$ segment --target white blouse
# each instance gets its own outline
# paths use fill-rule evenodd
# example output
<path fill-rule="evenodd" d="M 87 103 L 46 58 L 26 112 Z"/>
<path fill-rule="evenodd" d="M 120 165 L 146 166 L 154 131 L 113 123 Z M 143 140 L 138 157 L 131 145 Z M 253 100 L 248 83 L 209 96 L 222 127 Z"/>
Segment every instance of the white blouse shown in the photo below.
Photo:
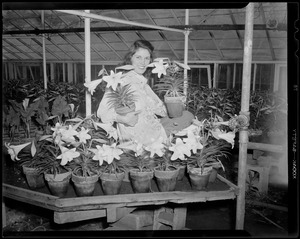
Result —
<path fill-rule="evenodd" d="M 136 95 L 137 99 L 135 103 L 136 111 L 140 110 L 142 112 L 138 114 L 138 121 L 136 125 L 132 127 L 119 123 L 117 125 L 117 129 L 119 137 L 121 143 L 127 142 L 128 143 L 136 141 L 145 145 L 146 146 L 156 141 L 161 137 L 165 142 L 167 138 L 165 130 L 156 115 L 163 117 L 167 116 L 166 108 L 164 104 L 147 83 L 147 79 L 143 76 L 139 74 L 132 70 L 125 74 L 122 80 L 121 86 L 122 85 L 130 84 L 130 88 L 134 93 Z M 113 123 L 116 118 L 116 113 L 114 109 L 108 107 L 107 102 L 106 91 L 101 101 L 97 111 L 97 115 L 103 123 Z"/>

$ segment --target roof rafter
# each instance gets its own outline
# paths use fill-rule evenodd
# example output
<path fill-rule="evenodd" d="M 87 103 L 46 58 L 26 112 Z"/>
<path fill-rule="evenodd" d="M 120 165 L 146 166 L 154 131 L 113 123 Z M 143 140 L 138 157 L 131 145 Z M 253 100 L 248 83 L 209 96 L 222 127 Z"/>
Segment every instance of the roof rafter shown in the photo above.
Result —
<path fill-rule="evenodd" d="M 191 47 L 199 60 L 201 60 L 201 58 L 198 52 L 194 46 L 194 45 L 190 39 L 188 36 L 188 38 L 189 46 Z M 172 12 L 173 18 L 179 23 L 177 24 L 182 24 L 173 10 L 171 10 L 171 14 Z"/>
<path fill-rule="evenodd" d="M 118 54 L 114 48 L 98 33 L 94 33 L 100 40 L 104 42 L 104 44 L 108 46 L 118 57 L 120 59 L 124 58 Z"/>
<path fill-rule="evenodd" d="M 213 34 L 213 32 L 212 34 L 209 30 L 209 34 L 211 38 L 213 41 L 213 42 L 217 49 L 221 57 L 221 59 L 224 59 L 224 56 L 217 43 Z"/>
<path fill-rule="evenodd" d="M 267 38 L 269 45 L 270 53 L 271 51 L 272 60 L 275 60 L 276 59 L 274 51 L 273 45 L 270 38 L 269 32 L 266 29 L 265 33 L 266 31 Z M 263 9 L 263 5 L 262 4 L 259 6 L 259 10 L 263 20 L 263 22 L 266 26 L 266 21 L 265 14 Z"/>
<path fill-rule="evenodd" d="M 114 31 L 113 31 L 116 35 L 128 48 L 129 49 L 130 48 L 130 44 L 128 44 L 118 32 Z M 111 27 L 111 26 L 110 22 L 105 20 L 104 22 L 109 26 L 107 27 Z"/>
<path fill-rule="evenodd" d="M 100 53 L 91 45 L 91 49 L 96 52 L 99 56 L 105 60 L 107 60 L 106 57 L 105 57 Z M 68 25 L 67 22 L 58 15 L 57 12 L 54 11 L 54 13 L 56 16 L 57 17 L 66 25 Z M 84 42 L 86 40 L 82 37 L 83 36 L 78 33 L 78 32 L 74 33 Z M 81 18 L 80 16 L 77 17 Z"/>
<path fill-rule="evenodd" d="M 238 39 L 240 43 L 242 48 L 243 48 L 244 45 L 242 39 L 240 32 L 237 30 L 236 29 L 236 33 L 238 37 Z M 229 10 L 229 15 L 233 24 L 236 25 L 236 21 L 234 16 L 231 10 L 229 8 L 228 12 Z"/>
<path fill-rule="evenodd" d="M 27 56 L 28 58 L 33 59 L 34 59 L 32 56 L 25 52 L 17 46 L 13 44 L 5 39 L 3 39 L 7 44 L 16 49 L 21 53 Z"/>
<path fill-rule="evenodd" d="M 22 60 L 22 58 L 20 56 L 13 52 L 8 48 L 4 46 L 2 46 L 3 49 L 16 57 L 17 59 Z"/>
<path fill-rule="evenodd" d="M 169 41 L 167 39 L 163 32 L 160 30 L 158 30 L 159 35 L 160 35 L 165 42 L 169 47 L 178 60 L 180 60 L 180 58 L 173 48 Z M 147 10 L 145 9 L 144 11 L 150 20 L 153 24 L 154 25 L 156 25 L 155 21 L 153 19 Z"/>

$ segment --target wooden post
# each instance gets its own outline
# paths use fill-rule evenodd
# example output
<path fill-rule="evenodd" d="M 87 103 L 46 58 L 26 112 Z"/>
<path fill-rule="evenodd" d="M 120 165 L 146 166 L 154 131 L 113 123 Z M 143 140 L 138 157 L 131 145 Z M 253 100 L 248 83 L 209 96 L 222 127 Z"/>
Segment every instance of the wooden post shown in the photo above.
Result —
<path fill-rule="evenodd" d="M 245 115 L 249 118 L 250 113 L 249 112 L 250 87 L 251 79 L 251 72 L 252 52 L 253 30 L 254 3 L 249 3 L 246 8 L 245 30 L 244 45 L 243 68 L 242 88 L 241 103 L 241 110 L 240 114 Z M 238 181 L 239 193 L 237 197 L 236 222 L 236 229 L 241 231 L 244 227 L 245 202 L 246 170 L 247 150 L 248 136 L 248 126 L 246 126 L 240 130 L 239 135 L 239 160 L 238 177 Z"/>
<path fill-rule="evenodd" d="M 74 67 L 74 82 L 76 85 L 78 81 L 77 77 L 78 79 L 77 72 L 77 65 L 75 62 Z"/>
<path fill-rule="evenodd" d="M 69 62 L 67 64 L 67 69 L 68 79 L 68 83 L 72 83 L 73 81 L 73 64 Z"/>
<path fill-rule="evenodd" d="M 55 70 L 54 63 L 50 63 L 50 79 L 53 81 L 57 80 L 56 81 L 58 80 L 56 79 L 55 78 Z"/>
<path fill-rule="evenodd" d="M 6 222 L 7 224 L 6 217 L 6 208 L 4 200 L 3 202 L 3 197 L 2 199 L 2 228 L 6 227 Z"/>
<path fill-rule="evenodd" d="M 256 77 L 257 68 L 257 64 L 255 62 L 254 66 L 253 81 L 253 83 L 252 90 L 255 91 Z"/>
<path fill-rule="evenodd" d="M 229 64 L 228 63 L 227 68 L 226 74 L 227 72 L 226 77 L 226 89 L 230 89 L 231 81 L 231 68 Z"/>
<path fill-rule="evenodd" d="M 214 69 L 213 84 L 213 88 L 216 88 L 217 83 L 216 83 L 218 80 L 218 72 L 219 64 L 215 63 L 214 64 Z"/>
<path fill-rule="evenodd" d="M 234 89 L 235 88 L 236 78 L 236 63 L 234 63 L 233 76 L 233 83 L 232 88 Z"/>
<path fill-rule="evenodd" d="M 66 74 L 65 69 L 65 63 L 62 63 L 63 69 L 63 82 L 66 82 L 66 75 L 65 72 Z"/>
<path fill-rule="evenodd" d="M 208 79 L 208 87 L 211 88 L 212 87 L 211 84 L 211 71 L 210 64 L 207 69 Z"/>

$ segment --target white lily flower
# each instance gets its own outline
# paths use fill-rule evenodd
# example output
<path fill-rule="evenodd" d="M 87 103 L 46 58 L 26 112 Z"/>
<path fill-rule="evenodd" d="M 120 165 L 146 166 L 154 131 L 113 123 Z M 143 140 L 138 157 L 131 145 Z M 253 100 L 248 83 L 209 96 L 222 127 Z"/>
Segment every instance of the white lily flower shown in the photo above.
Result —
<path fill-rule="evenodd" d="M 30 144 L 32 143 L 30 142 L 19 145 L 10 145 L 10 143 L 6 143 L 5 141 L 5 145 L 12 160 L 13 161 L 18 160 L 16 161 L 21 160 L 17 157 L 19 153 L 23 148 L 24 148 Z"/>

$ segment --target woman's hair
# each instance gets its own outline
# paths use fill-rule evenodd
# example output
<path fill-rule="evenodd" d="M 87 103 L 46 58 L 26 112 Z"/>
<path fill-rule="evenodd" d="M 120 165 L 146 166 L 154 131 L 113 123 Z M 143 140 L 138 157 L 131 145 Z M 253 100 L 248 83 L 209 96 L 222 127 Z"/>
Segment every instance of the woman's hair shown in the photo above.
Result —
<path fill-rule="evenodd" d="M 153 45 L 148 41 L 146 40 L 136 40 L 132 45 L 129 50 L 129 52 L 125 55 L 124 60 L 120 65 L 130 65 L 132 64 L 131 60 L 132 56 L 136 53 L 139 48 L 143 48 L 148 50 L 150 54 L 150 63 L 153 61 L 154 55 L 153 53 L 154 49 Z M 152 68 L 147 68 L 147 69 L 144 74 L 143 74 L 145 78 L 149 79 L 151 75 L 151 72 Z"/>
<path fill-rule="evenodd" d="M 153 54 L 154 48 L 150 42 L 145 40 L 138 40 L 133 43 L 133 44 L 130 48 L 128 53 L 126 54 L 124 58 L 123 65 L 131 64 L 131 60 L 132 56 L 136 53 L 139 48 L 143 48 L 148 50 L 150 54 L 150 62 L 152 62 L 153 58 Z"/>

